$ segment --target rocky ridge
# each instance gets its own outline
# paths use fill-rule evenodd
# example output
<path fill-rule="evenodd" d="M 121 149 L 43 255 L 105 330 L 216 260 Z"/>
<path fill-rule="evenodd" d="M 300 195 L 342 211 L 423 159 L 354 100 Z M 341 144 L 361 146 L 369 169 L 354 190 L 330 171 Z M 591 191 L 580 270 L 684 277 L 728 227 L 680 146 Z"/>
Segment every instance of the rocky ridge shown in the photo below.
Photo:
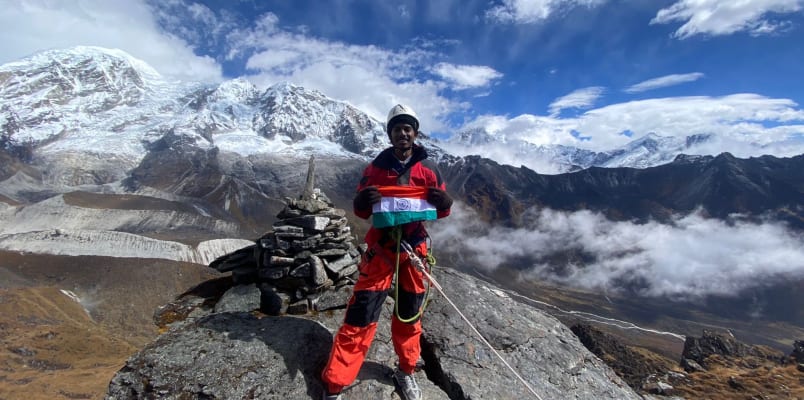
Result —
<path fill-rule="evenodd" d="M 297 315 L 267 316 L 259 310 L 258 291 L 237 291 L 230 281 L 216 281 L 200 285 L 176 300 L 184 305 L 180 314 L 162 310 L 155 316 L 166 332 L 130 358 L 109 384 L 106 400 L 158 398 L 165 399 L 199 398 L 218 399 L 247 398 L 319 398 L 321 392 L 319 374 L 328 354 L 333 334 L 343 319 L 343 309 Z M 568 328 L 554 318 L 515 301 L 504 291 L 450 269 L 438 269 L 435 275 L 454 303 L 470 316 L 481 332 L 543 399 L 560 398 L 591 399 L 641 399 L 599 359 L 587 351 Z M 423 365 L 416 375 L 427 399 L 472 399 L 479 398 L 512 399 L 528 398 L 529 392 L 471 332 L 441 295 L 433 294 L 424 317 Z M 389 297 L 385 302 L 374 342 L 356 382 L 344 391 L 347 398 L 398 399 L 390 375 L 396 359 L 389 335 L 393 300 Z"/>
<path fill-rule="evenodd" d="M 575 211 L 585 209 L 603 213 L 612 220 L 666 221 L 679 214 L 688 214 L 700 208 L 707 216 L 724 219 L 737 215 L 753 218 L 771 217 L 788 222 L 793 228 L 804 229 L 804 218 L 802 174 L 804 170 L 804 155 L 787 158 L 768 156 L 740 160 L 727 152 L 716 156 L 694 157 L 680 156 L 672 163 L 645 169 L 621 168 L 591 168 L 573 173 L 554 175 L 542 175 L 524 167 L 516 168 L 477 156 L 465 157 L 450 164 L 442 164 L 442 172 L 450 188 L 490 220 L 515 225 L 523 224 L 522 216 L 527 209 L 546 207 L 555 210 Z"/>

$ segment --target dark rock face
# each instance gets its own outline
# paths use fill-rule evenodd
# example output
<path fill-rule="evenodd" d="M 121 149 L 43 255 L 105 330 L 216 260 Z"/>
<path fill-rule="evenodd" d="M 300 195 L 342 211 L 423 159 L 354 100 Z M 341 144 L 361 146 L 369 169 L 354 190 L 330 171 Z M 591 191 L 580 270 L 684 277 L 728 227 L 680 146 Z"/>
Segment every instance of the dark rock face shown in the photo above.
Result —
<path fill-rule="evenodd" d="M 729 336 L 720 335 L 709 331 L 704 331 L 702 337 L 687 337 L 682 355 L 682 358 L 696 361 L 698 364 L 705 365 L 705 359 L 709 356 L 714 354 L 732 357 L 745 357 L 750 351 L 750 347 Z"/>
<path fill-rule="evenodd" d="M 159 398 L 163 399 L 318 398 L 321 394 L 319 374 L 329 352 L 333 334 L 343 320 L 344 310 L 338 309 L 299 316 L 260 317 L 248 312 L 215 313 L 215 298 L 185 302 L 184 314 L 190 319 L 172 325 L 172 329 L 129 359 L 112 380 L 106 398 L 118 400 Z M 641 399 L 599 359 L 587 351 L 568 328 L 555 319 L 516 301 L 502 291 L 470 277 L 448 269 L 438 269 L 435 275 L 450 298 L 489 341 L 543 399 Z M 534 397 L 474 335 L 441 294 L 433 294 L 423 317 L 423 369 L 415 374 L 426 399 L 519 399 Z M 384 304 L 375 339 L 355 383 L 343 392 L 348 399 L 398 399 L 390 375 L 397 359 L 390 339 L 390 316 L 393 311 L 393 300 L 389 297 Z M 207 294 L 220 293 L 220 280 Z M 200 305 L 188 312 L 192 304 Z"/>
<path fill-rule="evenodd" d="M 672 394 L 690 399 L 709 398 L 796 399 L 803 398 L 804 392 L 793 356 L 787 357 L 783 352 L 759 345 L 751 345 L 740 342 L 728 333 L 718 333 L 704 330 L 702 337 L 687 337 L 680 364 L 687 373 L 668 372 L 663 381 L 672 385 Z"/>
<path fill-rule="evenodd" d="M 111 382 L 107 399 L 144 399 L 149 398 L 172 399 L 218 399 L 277 398 L 290 399 L 315 398 L 320 391 L 316 376 L 325 362 L 333 338 L 326 328 L 313 321 L 295 318 L 266 317 L 259 319 L 246 313 L 219 313 L 211 315 L 161 336 L 128 362 Z"/>
<path fill-rule="evenodd" d="M 742 343 L 736 340 L 733 336 L 720 334 L 705 330 L 702 337 L 687 337 L 682 354 L 682 359 L 690 359 L 707 368 L 707 358 L 713 355 L 736 359 L 754 357 L 767 360 L 780 361 L 782 357 L 781 353 L 759 346 L 753 346 Z"/>
<path fill-rule="evenodd" d="M 126 183 L 131 188 L 141 185 L 160 189 L 177 194 L 190 197 L 202 197 L 215 189 L 219 184 L 223 175 L 219 164 L 217 147 L 207 150 L 197 147 L 184 136 L 168 131 L 160 139 L 149 145 L 149 152 L 137 167 L 130 172 L 130 177 Z"/>
<path fill-rule="evenodd" d="M 644 220 L 649 218 L 665 220 L 674 213 L 691 212 L 700 206 L 709 217 L 726 218 L 734 212 L 754 216 L 768 214 L 789 222 L 799 229 L 804 228 L 804 208 L 801 200 L 804 196 L 804 155 L 788 158 L 768 156 L 740 160 L 725 152 L 718 157 L 679 158 L 672 163 L 645 169 L 621 168 L 591 168 L 573 173 L 554 175 L 541 175 L 524 167 L 517 168 L 496 163 L 478 156 L 471 156 L 441 164 L 441 169 L 450 189 L 489 219 L 517 224 L 522 211 L 534 206 L 571 211 L 585 209 L 599 211 L 616 220 L 631 219 Z"/>
<path fill-rule="evenodd" d="M 622 378 L 633 388 L 642 387 L 648 377 L 663 373 L 670 367 L 649 359 L 625 346 L 609 335 L 587 324 L 576 324 L 571 327 L 572 332 L 576 335 L 584 346 L 601 359 L 605 361 Z"/>
<path fill-rule="evenodd" d="M 588 352 L 567 327 L 552 317 L 515 301 L 504 292 L 466 275 L 445 269 L 440 271 L 436 278 L 452 300 L 491 344 L 543 399 L 575 398 L 580 399 L 636 399 L 640 398 L 599 359 Z M 497 398 L 502 399 L 531 398 L 530 393 L 488 348 L 484 346 L 457 313 L 442 296 L 436 294 L 425 312 L 424 355 L 428 376 L 453 399 Z"/>
<path fill-rule="evenodd" d="M 794 349 L 792 353 L 791 352 L 791 357 L 793 357 L 796 362 L 800 363 L 804 363 L 804 340 L 796 340 L 794 343 Z"/>

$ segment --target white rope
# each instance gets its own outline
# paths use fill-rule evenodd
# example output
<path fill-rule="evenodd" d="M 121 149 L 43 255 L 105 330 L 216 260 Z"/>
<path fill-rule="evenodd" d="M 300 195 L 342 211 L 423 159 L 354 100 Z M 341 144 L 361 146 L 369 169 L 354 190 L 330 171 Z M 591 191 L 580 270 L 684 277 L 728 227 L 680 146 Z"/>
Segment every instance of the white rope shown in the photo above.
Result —
<path fill-rule="evenodd" d="M 440 285 L 425 268 L 420 258 L 412 251 L 412 247 L 404 241 L 402 241 L 402 245 L 415 267 L 420 270 L 431 283 L 448 302 L 488 348 L 499 358 L 502 362 L 527 388 L 538 400 L 543 400 L 527 381 L 522 378 L 516 371 L 483 336 L 453 302 L 449 298 L 445 293 Z"/>

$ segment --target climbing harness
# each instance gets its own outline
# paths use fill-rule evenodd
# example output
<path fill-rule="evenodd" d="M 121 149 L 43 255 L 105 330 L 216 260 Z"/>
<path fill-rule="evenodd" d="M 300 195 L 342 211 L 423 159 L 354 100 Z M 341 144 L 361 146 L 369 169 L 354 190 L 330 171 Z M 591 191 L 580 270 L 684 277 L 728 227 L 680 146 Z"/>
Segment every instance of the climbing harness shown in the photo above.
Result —
<path fill-rule="evenodd" d="M 395 277 L 398 277 L 400 264 L 400 252 L 404 249 L 409 256 L 409 258 L 416 269 L 423 272 L 431 266 L 436 264 L 435 258 L 429 250 L 426 258 L 427 262 L 426 266 L 416 254 L 415 262 L 409 255 L 415 253 L 412 248 L 407 242 L 402 239 L 402 231 L 400 227 L 396 225 L 390 232 L 390 236 L 396 243 Z M 413 316 L 407 319 L 402 317 L 399 313 L 399 283 L 398 280 L 394 286 L 394 313 L 399 320 L 404 323 L 410 323 L 416 321 L 423 313 L 427 305 L 431 288 L 431 284 L 427 285 L 422 305 L 417 313 Z"/>
<path fill-rule="evenodd" d="M 405 241 L 400 238 L 399 242 L 401 246 L 406 252 L 413 265 L 422 272 L 429 282 L 431 286 L 435 287 L 439 292 L 455 310 L 481 340 L 502 362 L 527 388 L 538 400 L 543 400 L 530 385 L 530 384 L 521 377 L 516 371 L 483 336 L 460 310 L 449 298 L 445 293 L 443 289 L 428 271 L 420 257 L 415 253 L 410 245 Z M 399 255 L 396 256 L 398 261 Z"/>

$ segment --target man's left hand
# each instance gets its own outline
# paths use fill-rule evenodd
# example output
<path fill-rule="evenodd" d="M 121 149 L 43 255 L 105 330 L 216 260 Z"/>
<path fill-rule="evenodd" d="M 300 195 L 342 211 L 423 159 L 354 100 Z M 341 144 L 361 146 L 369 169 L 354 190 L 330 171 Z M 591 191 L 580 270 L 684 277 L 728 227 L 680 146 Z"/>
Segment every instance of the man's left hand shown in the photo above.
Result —
<path fill-rule="evenodd" d="M 445 210 L 450 209 L 453 203 L 453 200 L 449 194 L 445 191 L 435 187 L 429 187 L 427 194 L 427 201 L 434 206 L 437 210 Z"/>

